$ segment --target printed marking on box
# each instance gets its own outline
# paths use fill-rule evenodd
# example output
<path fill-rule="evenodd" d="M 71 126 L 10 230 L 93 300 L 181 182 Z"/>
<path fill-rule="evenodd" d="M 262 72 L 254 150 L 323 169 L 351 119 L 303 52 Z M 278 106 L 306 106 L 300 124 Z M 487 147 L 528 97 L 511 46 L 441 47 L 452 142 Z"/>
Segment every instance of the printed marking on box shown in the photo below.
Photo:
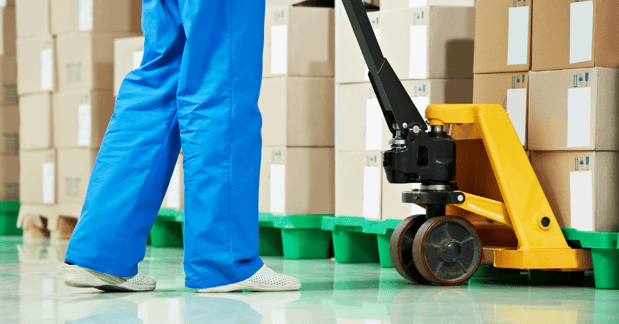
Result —
<path fill-rule="evenodd" d="M 410 26 L 410 33 L 409 54 L 410 58 L 409 67 L 409 78 L 414 79 L 427 79 L 427 25 L 419 25 L 417 26 Z"/>
<path fill-rule="evenodd" d="M 593 1 L 575 2 L 570 4 L 570 64 L 591 61 L 592 59 L 593 43 Z"/>
<path fill-rule="evenodd" d="M 568 148 L 581 147 L 587 147 L 591 145 L 591 135 L 590 133 L 591 127 L 590 123 L 591 119 L 591 87 L 583 87 L 581 88 L 572 88 L 568 89 L 568 117 L 567 146 Z"/>
<path fill-rule="evenodd" d="M 580 231 L 593 231 L 593 171 L 578 171 L 576 172 L 570 172 L 570 203 L 571 207 L 570 211 L 571 217 L 571 228 L 574 228 Z"/>
<path fill-rule="evenodd" d="M 271 74 L 287 74 L 287 59 L 288 37 L 288 26 L 271 26 Z"/>
<path fill-rule="evenodd" d="M 371 99 L 366 99 L 366 128 L 365 132 L 366 146 L 366 150 L 382 150 L 382 131 L 383 119 L 382 111 L 379 104 L 378 99 L 375 98 Z"/>
<path fill-rule="evenodd" d="M 272 213 L 285 213 L 285 165 L 270 165 L 270 204 L 271 208 L 270 209 Z"/>
<path fill-rule="evenodd" d="M 381 168 L 372 166 L 364 166 L 364 180 L 363 203 L 363 217 L 374 219 L 380 219 L 380 211 L 381 207 L 380 203 L 381 197 Z"/>
<path fill-rule="evenodd" d="M 524 7 L 509 8 L 508 43 L 508 52 L 507 65 L 519 65 L 528 63 L 529 43 L 529 6 Z"/>

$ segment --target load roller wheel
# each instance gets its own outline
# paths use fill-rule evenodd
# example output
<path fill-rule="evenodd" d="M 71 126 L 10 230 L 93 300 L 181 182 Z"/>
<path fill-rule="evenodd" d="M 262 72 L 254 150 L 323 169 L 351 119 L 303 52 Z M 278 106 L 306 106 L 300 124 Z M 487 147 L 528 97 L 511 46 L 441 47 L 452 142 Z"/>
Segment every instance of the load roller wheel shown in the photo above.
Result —
<path fill-rule="evenodd" d="M 390 257 L 394 267 L 400 275 L 406 279 L 422 284 L 428 284 L 429 282 L 420 273 L 415 265 L 413 257 L 413 244 L 415 236 L 425 220 L 425 215 L 414 215 L 405 219 L 397 226 L 392 235 L 390 241 Z"/>
<path fill-rule="evenodd" d="M 482 254 L 482 247 L 481 242 L 472 224 L 463 218 L 450 216 L 443 216 L 429 219 L 421 225 L 415 236 L 413 244 L 413 259 L 419 273 L 429 282 L 447 286 L 452 285 L 459 285 L 468 281 L 476 272 L 481 262 Z"/>

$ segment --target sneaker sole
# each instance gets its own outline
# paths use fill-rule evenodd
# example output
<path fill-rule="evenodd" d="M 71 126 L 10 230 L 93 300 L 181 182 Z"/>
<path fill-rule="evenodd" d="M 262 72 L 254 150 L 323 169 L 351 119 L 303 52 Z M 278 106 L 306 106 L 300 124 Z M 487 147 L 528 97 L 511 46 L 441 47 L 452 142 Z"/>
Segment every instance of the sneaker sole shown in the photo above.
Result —
<path fill-rule="evenodd" d="M 118 282 L 118 279 L 106 274 L 101 274 L 103 278 L 98 277 L 84 269 L 78 266 L 72 265 L 65 265 L 63 268 L 63 277 L 65 285 L 78 288 L 93 288 L 108 292 L 140 292 L 151 291 L 155 289 L 155 286 L 135 286 L 125 281 L 123 282 Z"/>
<path fill-rule="evenodd" d="M 296 291 L 302 288 L 300 284 L 292 286 L 287 287 L 275 286 L 259 285 L 257 284 L 253 285 L 249 285 L 243 284 L 235 283 L 233 284 L 217 287 L 201 289 L 194 289 L 198 293 L 223 293 L 239 291 L 269 292 L 292 291 Z"/>

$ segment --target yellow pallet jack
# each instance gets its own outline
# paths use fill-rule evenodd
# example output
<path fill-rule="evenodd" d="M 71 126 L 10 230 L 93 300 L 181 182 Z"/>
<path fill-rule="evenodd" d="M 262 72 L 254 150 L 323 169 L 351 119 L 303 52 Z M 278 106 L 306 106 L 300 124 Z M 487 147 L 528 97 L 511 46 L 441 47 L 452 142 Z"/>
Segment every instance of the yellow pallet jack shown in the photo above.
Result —
<path fill-rule="evenodd" d="M 457 285 L 467 282 L 481 265 L 491 265 L 498 268 L 573 271 L 584 271 L 592 268 L 590 251 L 570 247 L 565 239 L 507 113 L 501 105 L 430 105 L 426 111 L 426 121 L 420 114 L 387 60 L 382 53 L 361 0 L 342 0 L 349 19 L 369 70 L 369 77 L 392 135 L 390 150 L 384 152 L 384 167 L 389 183 L 421 183 L 420 190 L 403 192 L 403 202 L 425 206 L 427 214 L 410 216 L 395 229 L 390 242 L 391 259 L 396 269 L 404 278 L 423 284 Z M 459 184 L 456 180 L 456 156 L 474 157 L 483 151 L 495 183 L 485 182 L 477 185 L 498 187 L 498 195 L 493 199 L 458 190 Z M 477 161 L 462 161 L 473 167 L 479 167 Z M 482 143 L 475 150 L 474 140 Z"/>

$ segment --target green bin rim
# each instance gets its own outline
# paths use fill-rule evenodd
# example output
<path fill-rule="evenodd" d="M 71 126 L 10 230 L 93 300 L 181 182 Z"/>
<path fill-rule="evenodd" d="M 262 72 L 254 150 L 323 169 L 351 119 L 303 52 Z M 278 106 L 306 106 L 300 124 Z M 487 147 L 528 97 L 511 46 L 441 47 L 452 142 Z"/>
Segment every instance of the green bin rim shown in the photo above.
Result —
<path fill-rule="evenodd" d="M 373 234 L 384 235 L 393 230 L 400 224 L 402 220 L 392 219 L 388 219 L 386 220 L 367 220 L 364 225 L 363 230 L 364 233 Z"/>
<path fill-rule="evenodd" d="M 276 218 L 275 216 L 271 219 L 273 222 L 275 228 L 296 229 L 321 229 L 322 223 L 323 218 L 328 217 L 332 217 L 332 215 L 290 215 L 286 216 L 280 216 Z"/>
<path fill-rule="evenodd" d="M 346 227 L 357 227 L 362 228 L 367 220 L 363 217 L 339 216 L 335 217 L 324 217 L 322 221 L 322 229 L 325 230 L 333 231 L 335 227 L 344 227 L 343 230 Z"/>
<path fill-rule="evenodd" d="M 562 230 L 566 240 L 571 241 L 577 241 L 581 243 L 582 248 L 601 249 L 619 249 L 619 233 L 613 232 L 582 232 L 572 228 L 563 228 Z"/>

